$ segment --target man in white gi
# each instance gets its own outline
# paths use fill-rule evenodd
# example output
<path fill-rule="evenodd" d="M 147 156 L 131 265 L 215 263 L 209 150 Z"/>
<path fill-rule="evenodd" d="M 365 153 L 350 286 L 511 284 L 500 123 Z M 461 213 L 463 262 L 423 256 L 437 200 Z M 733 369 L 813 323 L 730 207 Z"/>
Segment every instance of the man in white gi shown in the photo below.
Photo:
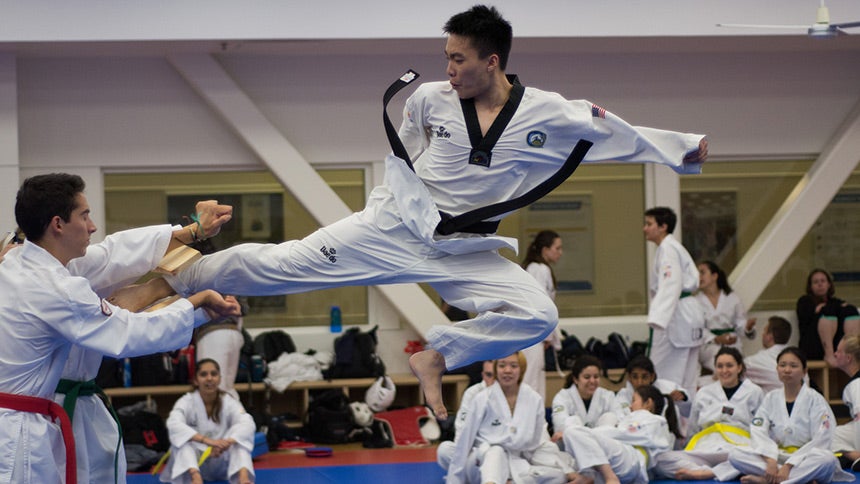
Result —
<path fill-rule="evenodd" d="M 783 387 L 777 372 L 777 356 L 787 345 L 791 336 L 791 324 L 784 318 L 777 316 L 771 316 L 762 335 L 762 341 L 763 349 L 745 359 L 746 378 L 757 384 L 766 393 Z"/>
<path fill-rule="evenodd" d="M 645 223 L 643 229 L 646 240 L 657 244 L 653 269 L 649 280 L 651 301 L 649 306 L 648 323 L 651 330 L 650 357 L 660 378 L 672 381 L 682 386 L 690 395 L 695 394 L 698 369 L 698 352 L 704 329 L 704 311 L 694 297 L 689 297 L 698 287 L 699 275 L 697 267 L 690 255 L 680 242 L 672 235 L 678 218 L 671 209 L 666 207 L 656 207 L 645 211 Z"/>
<path fill-rule="evenodd" d="M 559 95 L 525 87 L 504 73 L 512 40 L 512 28 L 494 7 L 476 6 L 451 18 L 445 25 L 448 82 L 426 82 L 408 99 L 399 136 L 405 149 L 387 157 L 385 183 L 372 191 L 365 209 L 299 240 L 275 245 L 243 244 L 205 257 L 170 282 L 181 295 L 205 287 L 236 295 L 286 294 L 340 286 L 427 282 L 449 303 L 478 316 L 465 321 L 435 326 L 424 335 L 429 348 L 410 357 L 410 365 L 421 383 L 427 402 L 440 420 L 448 417 L 441 395 L 441 377 L 444 371 L 482 360 L 497 359 L 544 340 L 557 326 L 557 308 L 531 275 L 496 251 L 504 246 L 516 250 L 516 240 L 493 235 L 500 219 L 511 210 L 507 204 L 496 214 L 498 202 L 530 203 L 529 197 L 542 193 L 543 183 L 572 165 L 564 162 L 583 153 L 572 149 L 579 144 L 588 152 L 584 161 L 656 162 L 683 173 L 698 173 L 708 151 L 704 136 L 630 126 L 617 116 L 587 101 L 567 101 Z M 437 231 L 441 221 L 467 213 L 485 207 L 494 213 L 466 227 Z"/>
<path fill-rule="evenodd" d="M 106 299 L 120 286 L 129 289 L 128 285 L 156 267 L 164 255 L 179 246 L 218 235 L 221 226 L 231 219 L 232 208 L 210 200 L 198 202 L 195 208 L 196 221 L 184 227 L 175 228 L 168 225 L 145 227 L 118 232 L 107 237 L 104 242 L 88 246 L 86 255 L 72 260 L 67 267 L 71 275 L 87 278 L 95 294 Z M 102 353 L 75 345 L 69 353 L 54 400 L 65 408 L 71 419 L 75 440 L 78 483 L 126 483 L 127 464 L 118 425 L 109 409 L 100 397 L 101 390 L 94 384 L 102 359 Z M 107 299 L 112 303 L 133 311 L 140 307 L 127 307 L 114 297 Z M 111 270 L 104 270 L 112 261 L 123 261 L 122 265 L 114 264 Z M 184 343 L 177 341 L 174 349 L 181 347 Z"/>
<path fill-rule="evenodd" d="M 194 325 L 207 321 L 208 316 L 195 321 L 195 308 L 203 306 L 221 313 L 234 314 L 239 308 L 213 291 L 203 291 L 152 313 L 135 314 L 110 304 L 95 293 L 87 279 L 71 275 L 68 267 L 71 261 L 87 254 L 90 236 L 96 229 L 89 217 L 90 210 L 83 192 L 84 181 L 76 175 L 50 174 L 26 179 L 18 193 L 15 209 L 16 218 L 27 239 L 21 247 L 7 253 L 0 267 L 0 307 L 4 320 L 0 332 L 0 483 L 26 483 L 71 482 L 76 480 L 74 465 L 75 457 L 66 414 L 51 401 L 72 345 L 115 357 L 139 355 L 171 350 L 189 343 Z M 121 271 L 126 259 L 102 260 L 101 269 L 91 273 Z M 59 418 L 64 427 L 63 432 L 53 419 Z"/>

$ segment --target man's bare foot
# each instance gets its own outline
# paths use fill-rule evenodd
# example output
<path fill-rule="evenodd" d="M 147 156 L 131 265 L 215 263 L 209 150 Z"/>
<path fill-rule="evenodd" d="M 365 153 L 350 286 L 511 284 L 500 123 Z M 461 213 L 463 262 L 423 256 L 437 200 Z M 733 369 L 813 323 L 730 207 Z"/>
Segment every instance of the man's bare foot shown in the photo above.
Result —
<path fill-rule="evenodd" d="M 749 475 L 745 475 L 740 478 L 740 482 L 743 484 L 766 484 L 767 480 L 764 476 Z"/>
<path fill-rule="evenodd" d="M 444 357 L 438 351 L 430 349 L 413 354 L 409 359 L 410 366 L 413 373 L 418 379 L 425 397 L 425 402 L 429 406 L 436 416 L 437 420 L 443 420 L 447 419 L 448 414 L 442 398 L 441 387 L 442 376 L 446 370 Z"/>
<path fill-rule="evenodd" d="M 705 469 L 694 470 L 690 469 L 681 469 L 675 473 L 674 478 L 677 480 L 705 480 L 712 479 L 716 476 L 712 471 Z"/>
<path fill-rule="evenodd" d="M 248 470 L 248 469 L 243 467 L 239 470 L 238 475 L 238 480 L 239 484 L 253 484 L 253 482 L 250 478 L 250 474 Z"/>
<path fill-rule="evenodd" d="M 190 469 L 189 469 L 188 473 L 192 484 L 204 484 L 204 482 L 200 473 L 198 469 L 194 468 Z"/>

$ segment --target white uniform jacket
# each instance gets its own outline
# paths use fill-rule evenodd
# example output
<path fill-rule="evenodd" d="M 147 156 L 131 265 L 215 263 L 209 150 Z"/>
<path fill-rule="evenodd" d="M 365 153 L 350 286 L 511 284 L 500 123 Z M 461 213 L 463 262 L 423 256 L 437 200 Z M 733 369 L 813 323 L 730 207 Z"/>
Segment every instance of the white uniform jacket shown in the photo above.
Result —
<path fill-rule="evenodd" d="M 627 381 L 624 387 L 616 393 L 616 399 L 621 409 L 620 417 L 630 413 L 629 407 L 631 406 L 634 389 L 631 383 Z M 686 390 L 678 384 L 669 380 L 658 378 L 652 383 L 663 395 L 668 395 L 677 390 L 681 392 L 685 395 L 687 402 L 692 399 Z"/>
<path fill-rule="evenodd" d="M 457 440 L 464 425 L 468 408 L 470 403 L 478 393 L 482 392 L 488 388 L 487 383 L 483 380 L 473 385 L 472 385 L 465 390 L 461 398 L 460 407 L 457 412 L 454 424 L 455 426 L 455 441 Z"/>
<path fill-rule="evenodd" d="M 700 345 L 704 327 L 704 312 L 700 304 L 692 297 L 681 297 L 685 293 L 690 294 L 697 289 L 699 277 L 697 267 L 688 252 L 672 234 L 667 234 L 658 246 L 656 251 L 652 277 L 649 278 L 651 298 L 647 322 L 667 331 L 669 340 L 675 347 L 688 348 Z"/>
<path fill-rule="evenodd" d="M 709 330 L 729 330 L 737 336 L 744 335 L 747 319 L 747 314 L 740 299 L 735 292 L 727 294 L 721 289 L 716 307 L 711 302 L 706 294 L 699 292 L 694 296 L 704 309 L 705 329 L 703 343 L 712 343 L 716 335 Z M 739 337 L 735 344 L 730 345 L 740 350 L 742 349 L 742 341 Z"/>
<path fill-rule="evenodd" d="M 754 415 L 764 398 L 764 394 L 760 387 L 748 380 L 744 380 L 729 400 L 719 381 L 703 387 L 696 393 L 688 423 L 687 436 L 692 437 L 699 432 L 717 423 L 727 424 L 748 432 Z M 713 433 L 698 439 L 694 450 L 715 452 L 725 449 L 729 445 L 720 433 Z M 749 442 L 749 438 L 733 433 L 729 433 L 731 440 L 739 444 L 745 444 Z"/>
<path fill-rule="evenodd" d="M 476 451 L 473 456 L 479 459 L 490 446 L 500 446 L 509 453 L 511 467 L 519 467 L 518 459 L 522 453 L 535 451 L 547 435 L 544 405 L 539 395 L 527 385 L 520 385 L 515 408 L 512 414 L 499 383 L 495 383 L 484 391 L 477 393 L 466 410 L 465 422 L 457 437 L 456 449 L 448 470 L 446 483 L 466 483 L 466 464 L 473 447 Z"/>
<path fill-rule="evenodd" d="M 543 287 L 551 298 L 555 301 L 556 295 L 556 288 L 553 282 L 551 268 L 546 264 L 535 262 L 530 262 L 526 268 L 526 271 L 536 279 L 541 287 Z"/>
<path fill-rule="evenodd" d="M 207 416 L 205 405 L 198 391 L 194 391 L 179 398 L 171 411 L 166 423 L 172 449 L 170 458 L 161 474 L 163 482 L 171 482 L 192 468 L 198 468 L 198 459 L 208 446 L 191 440 L 198 433 L 209 439 L 232 439 L 236 441 L 234 445 L 242 456 L 228 475 L 217 476 L 220 479 L 227 479 L 236 473 L 243 466 L 253 473 L 253 466 L 251 462 L 251 453 L 254 447 L 255 422 L 238 401 L 228 394 L 221 393 L 222 405 L 218 424 Z M 191 445 L 197 452 L 185 453 L 176 450 Z M 224 453 L 220 458 L 225 458 L 229 455 Z M 210 455 L 209 459 L 216 459 Z"/>
<path fill-rule="evenodd" d="M 173 228 L 167 224 L 120 231 L 108 236 L 100 243 L 89 246 L 86 255 L 71 261 L 68 266 L 71 275 L 87 278 L 94 292 L 100 297 L 106 298 L 117 289 L 132 283 L 156 267 L 164 255 L 172 235 Z M 76 448 L 78 484 L 90 483 L 126 482 L 126 462 L 123 445 L 118 446 L 119 453 L 115 474 L 114 459 L 119 435 L 117 425 L 108 409 L 97 395 L 78 397 L 72 422 Z M 102 354 L 79 346 L 72 346 L 61 377 L 70 380 L 83 382 L 96 379 L 102 359 Z M 54 401 L 63 406 L 65 394 L 55 394 Z M 177 349 L 183 342 L 177 342 Z"/>
<path fill-rule="evenodd" d="M 22 247 L 8 254 L 0 268 L 0 307 L 4 320 L 0 332 L 0 392 L 52 399 L 71 347 L 75 344 L 109 356 L 132 356 L 170 350 L 189 343 L 194 326 L 194 310 L 190 302 L 182 300 L 162 310 L 144 314 L 136 314 L 114 306 L 101 299 L 92 289 L 87 279 L 75 276 L 46 250 L 26 240 Z M 0 483 L 15 482 L 60 482 L 65 459 L 59 427 L 40 415 L 0 409 Z M 102 270 L 113 271 L 113 264 L 107 264 Z"/>
<path fill-rule="evenodd" d="M 440 219 L 439 210 L 455 215 L 523 195 L 558 171 L 580 139 L 594 142 L 583 162 L 617 161 L 626 162 L 650 162 L 664 164 L 681 173 L 699 173 L 700 164 L 683 164 L 685 154 L 696 151 L 703 136 L 632 126 L 613 114 L 585 100 L 568 101 L 558 94 L 527 87 L 517 110 L 493 148 L 489 167 L 470 164 L 471 143 L 459 96 L 448 82 L 428 82 L 419 86 L 406 102 L 399 135 L 414 165 L 415 174 L 399 159 L 391 155 L 386 160 L 386 186 L 393 194 L 400 212 L 413 234 L 443 252 L 459 254 L 508 246 L 517 251 L 517 244 L 513 239 L 455 234 L 453 240 L 435 239 L 435 229 Z"/>
<path fill-rule="evenodd" d="M 779 379 L 777 369 L 777 355 L 788 345 L 780 344 L 775 344 L 769 348 L 761 350 L 751 356 L 744 358 L 745 374 L 746 379 L 750 380 L 759 385 L 766 394 L 773 390 L 779 389 L 783 389 L 783 384 Z"/>
<path fill-rule="evenodd" d="M 655 464 L 655 457 L 659 454 L 671 449 L 675 437 L 670 433 L 666 419 L 662 416 L 643 409 L 632 412 L 624 417 L 613 427 L 603 427 L 593 430 L 602 438 L 608 438 L 637 448 L 644 453 L 645 468 L 650 470 Z"/>
<path fill-rule="evenodd" d="M 596 427 L 600 418 L 607 413 L 611 413 L 617 416 L 621 414 L 622 410 L 615 395 L 609 390 L 598 387 L 592 397 L 588 410 L 587 410 L 576 386 L 572 385 L 568 388 L 560 390 L 552 400 L 552 420 L 554 432 L 562 432 L 569 426 L 577 426 Z"/>
<path fill-rule="evenodd" d="M 836 425 L 835 417 L 828 403 L 821 394 L 804 385 L 797 396 L 790 417 L 787 412 L 784 390 L 780 389 L 769 392 L 763 400 L 751 423 L 751 449 L 760 455 L 794 465 L 798 459 L 811 449 L 829 449 Z"/>

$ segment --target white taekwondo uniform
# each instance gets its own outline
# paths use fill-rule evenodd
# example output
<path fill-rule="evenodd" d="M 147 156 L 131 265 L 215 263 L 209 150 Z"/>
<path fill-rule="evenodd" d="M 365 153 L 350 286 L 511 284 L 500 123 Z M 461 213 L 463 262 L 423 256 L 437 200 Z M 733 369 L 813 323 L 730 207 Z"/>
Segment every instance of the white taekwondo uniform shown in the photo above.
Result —
<path fill-rule="evenodd" d="M 656 456 L 670 449 L 673 441 L 665 418 L 645 410 L 636 410 L 625 416 L 613 427 L 590 428 L 579 426 L 568 427 L 564 432 L 565 449 L 573 455 L 582 474 L 599 479 L 593 468 L 600 465 L 609 464 L 622 484 L 645 484 L 649 482 L 648 471 L 653 467 Z"/>
<path fill-rule="evenodd" d="M 748 357 L 744 357 L 745 374 L 745 378 L 752 381 L 761 387 L 765 394 L 769 393 L 770 391 L 783 388 L 783 384 L 778 375 L 777 368 L 777 358 L 779 354 L 788 345 L 782 344 L 775 344 L 769 348 L 763 349 Z"/>
<path fill-rule="evenodd" d="M 194 391 L 179 398 L 171 411 L 166 423 L 171 443 L 170 457 L 160 476 L 160 481 L 178 484 L 188 482 L 188 469 L 197 468 L 204 480 L 227 480 L 232 484 L 238 483 L 238 471 L 245 467 L 249 472 L 249 477 L 254 481 L 254 471 L 251 453 L 254 447 L 255 424 L 253 419 L 245 410 L 240 402 L 235 399 L 228 393 L 221 393 L 222 405 L 218 424 L 207 416 L 205 405 L 198 391 Z M 212 440 L 231 439 L 236 441 L 226 452 L 217 457 L 212 454 L 198 467 L 198 462 L 208 445 L 190 440 L 198 433 Z"/>
<path fill-rule="evenodd" d="M 543 403 L 538 394 L 526 385 L 520 385 L 513 414 L 499 384 L 495 383 L 483 391 L 477 393 L 467 408 L 464 425 L 457 437 L 455 450 L 446 475 L 446 483 L 462 483 L 505 482 L 510 478 L 515 484 L 536 482 L 547 483 L 566 483 L 565 474 L 574 470 L 573 461 L 561 453 L 556 445 L 549 441 Z"/>
<path fill-rule="evenodd" d="M 717 335 L 715 331 L 720 334 L 733 334 L 738 339 L 731 346 L 743 352 L 741 335 L 751 338 L 753 333 L 747 334 L 745 330 L 748 317 L 741 301 L 735 292 L 726 294 L 724 290 L 720 290 L 716 308 L 706 294 L 700 292 L 694 295 L 695 299 L 701 304 L 704 311 L 705 329 L 699 355 L 699 362 L 702 367 L 714 371 L 714 358 L 722 345 L 713 341 Z"/>
<path fill-rule="evenodd" d="M 849 482 L 854 480 L 853 476 L 841 470 L 837 459 L 830 450 L 836 423 L 832 410 L 822 395 L 804 384 L 796 398 L 790 417 L 787 410 L 784 389 L 770 391 L 763 400 L 751 423 L 751 447 L 733 447 L 729 453 L 729 462 L 742 474 L 763 476 L 766 469 L 765 457 L 776 459 L 780 465 L 788 463 L 793 466 L 784 484 L 804 483 L 814 481 L 821 483 L 836 481 Z"/>
<path fill-rule="evenodd" d="M 52 399 L 71 348 L 76 345 L 110 356 L 133 356 L 171 350 L 189 343 L 195 324 L 195 312 L 190 301 L 181 300 L 159 311 L 137 314 L 114 306 L 101 299 L 92 289 L 87 278 L 73 276 L 52 254 L 26 240 L 22 247 L 7 254 L 0 268 L 0 309 L 5 320 L 0 330 L 0 392 Z M 58 426 L 41 415 L 4 409 L 0 409 L 0 483 L 31 483 L 63 482 L 62 473 L 65 466 L 65 455 Z M 112 271 L 115 264 L 123 264 L 120 259 L 107 264 L 103 270 Z"/>
<path fill-rule="evenodd" d="M 599 387 L 594 392 L 587 410 L 575 384 L 570 387 L 560 390 L 552 400 L 552 420 L 554 433 L 563 432 L 568 426 L 584 426 L 593 428 L 600 426 L 612 426 L 617 422 L 622 410 L 616 396 L 612 391 Z"/>
<path fill-rule="evenodd" d="M 522 350 L 527 362 L 527 367 L 523 379 L 523 383 L 527 384 L 540 394 L 543 399 L 547 402 L 545 366 L 546 354 L 544 344 L 548 343 L 558 352 L 561 348 L 561 332 L 557 327 L 546 339 Z M 556 295 L 556 289 L 554 285 L 550 267 L 546 264 L 532 261 L 526 268 L 527 272 L 533 276 L 554 302 Z"/>
<path fill-rule="evenodd" d="M 487 383 L 483 380 L 465 389 L 460 401 L 460 406 L 455 417 L 454 426 L 455 430 L 454 437 L 454 441 L 441 441 L 437 447 L 437 462 L 441 467 L 447 471 L 452 457 L 455 450 L 455 443 L 465 423 L 466 414 L 470 403 L 477 393 L 484 391 L 488 388 Z"/>
<path fill-rule="evenodd" d="M 843 391 L 843 400 L 849 411 L 850 421 L 845 424 L 837 426 L 835 431 L 833 443 L 831 449 L 835 451 L 840 450 L 860 450 L 860 373 L 854 375 Z"/>
<path fill-rule="evenodd" d="M 725 391 L 719 381 L 701 388 L 696 394 L 688 423 L 687 433 L 689 437 L 686 449 L 666 452 L 657 457 L 656 469 L 658 474 L 670 479 L 681 469 L 693 470 L 708 469 L 715 473 L 716 480 L 723 481 L 735 479 L 739 474 L 727 461 L 728 453 L 731 448 L 738 445 L 749 445 L 749 427 L 755 413 L 763 399 L 764 394 L 760 388 L 749 380 L 743 380 L 731 398 L 727 398 Z"/>
<path fill-rule="evenodd" d="M 698 363 L 697 356 L 704 328 L 704 312 L 700 304 L 690 295 L 697 289 L 699 277 L 697 267 L 687 251 L 672 234 L 667 234 L 657 248 L 650 283 L 651 302 L 649 306 L 648 321 L 653 331 L 649 356 L 659 377 L 673 381 L 684 387 L 690 395 L 695 393 L 698 373 Z"/>
<path fill-rule="evenodd" d="M 416 172 L 392 154 L 386 158 L 385 182 L 373 190 L 364 210 L 318 230 L 303 239 L 276 244 L 243 244 L 206 256 L 169 281 L 181 295 L 206 288 L 237 295 L 289 294 L 341 286 L 424 282 L 430 284 L 446 302 L 478 316 L 470 320 L 431 327 L 425 336 L 429 347 L 441 352 L 450 370 L 478 361 L 500 358 L 544 340 L 557 326 L 557 308 L 538 283 L 516 264 L 496 252 L 504 246 L 517 251 L 516 240 L 500 236 L 458 232 L 446 237 L 434 232 L 441 219 L 440 210 L 454 216 L 526 194 L 559 170 L 580 139 L 594 142 L 584 161 L 652 162 L 667 165 L 681 173 L 698 173 L 701 164 L 683 164 L 684 155 L 696 151 L 703 136 L 636 127 L 587 101 L 567 101 L 557 94 L 525 87 L 522 99 L 491 151 L 492 157 L 487 167 L 470 163 L 471 142 L 460 99 L 448 82 L 430 82 L 419 86 L 406 102 L 404 120 L 399 132 Z"/>

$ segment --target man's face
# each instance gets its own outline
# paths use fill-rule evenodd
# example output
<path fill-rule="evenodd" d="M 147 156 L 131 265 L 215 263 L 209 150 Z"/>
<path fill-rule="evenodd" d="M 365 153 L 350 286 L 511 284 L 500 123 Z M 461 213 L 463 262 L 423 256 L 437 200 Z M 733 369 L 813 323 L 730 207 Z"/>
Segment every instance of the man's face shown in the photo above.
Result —
<path fill-rule="evenodd" d="M 492 81 L 491 68 L 497 57 L 492 55 L 484 59 L 480 59 L 479 53 L 472 45 L 471 41 L 466 37 L 451 34 L 448 37 L 445 49 L 445 53 L 447 60 L 447 72 L 451 85 L 462 100 L 477 97 L 488 91 Z"/>
<path fill-rule="evenodd" d="M 653 216 L 645 216 L 645 222 L 643 228 L 646 240 L 659 244 L 666 235 L 666 225 L 659 226 Z"/>
<path fill-rule="evenodd" d="M 76 197 L 76 205 L 70 215 L 68 222 L 61 221 L 63 229 L 63 238 L 65 246 L 71 258 L 82 257 L 86 252 L 87 248 L 90 244 L 90 235 L 96 231 L 96 226 L 90 218 L 90 209 L 86 197 L 80 193 Z"/>

